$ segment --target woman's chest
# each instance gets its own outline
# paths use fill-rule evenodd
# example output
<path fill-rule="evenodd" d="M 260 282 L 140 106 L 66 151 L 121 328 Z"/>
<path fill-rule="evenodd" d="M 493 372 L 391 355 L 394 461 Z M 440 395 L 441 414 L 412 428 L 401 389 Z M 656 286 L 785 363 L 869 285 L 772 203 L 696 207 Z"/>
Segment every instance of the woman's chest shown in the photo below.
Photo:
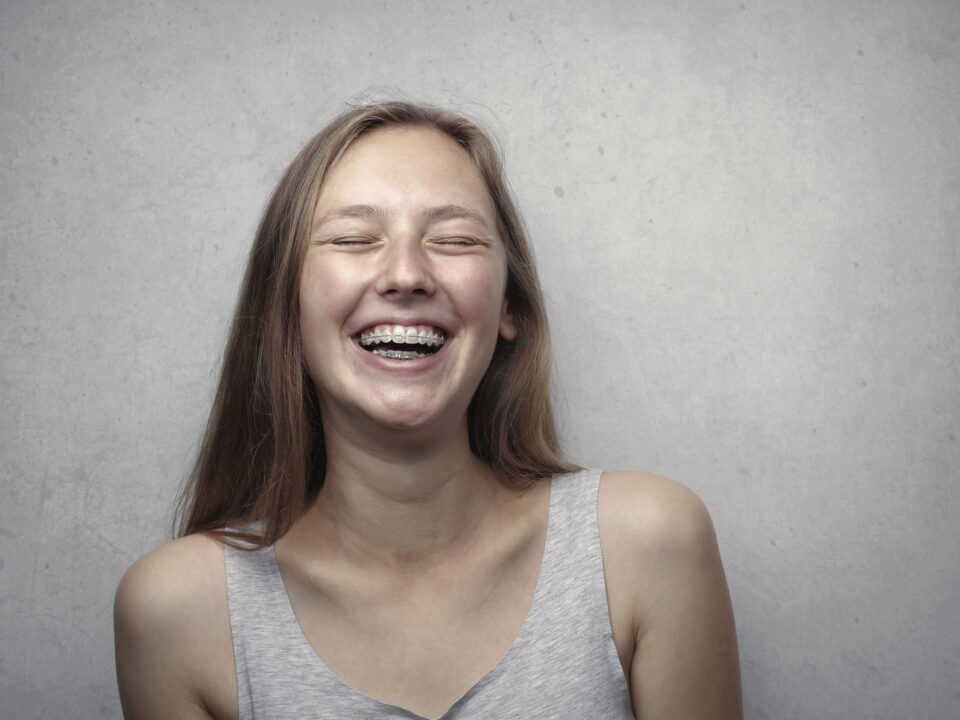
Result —
<path fill-rule="evenodd" d="M 546 530 L 546 524 L 530 526 L 499 553 L 481 558 L 467 558 L 438 573 L 426 573 L 426 579 L 385 580 L 376 583 L 331 581 L 318 588 L 316 582 L 304 583 L 293 574 L 286 582 L 290 602 L 307 643 L 333 675 L 352 690 L 379 701 L 404 708 L 428 718 L 440 716 L 503 659 L 513 645 L 525 623 L 538 588 Z"/>
<path fill-rule="evenodd" d="M 532 522 L 527 533 L 496 563 L 468 561 L 440 581 L 383 583 L 344 582 L 344 577 L 305 581 L 300 574 L 283 569 L 284 602 L 291 617 L 301 661 L 329 679 L 328 691 L 364 706 L 375 703 L 397 706 L 426 718 L 438 718 L 483 681 L 481 695 L 489 696 L 488 681 L 505 675 L 525 677 L 534 687 L 553 680 L 558 660 L 563 664 L 583 653 L 600 659 L 613 683 L 625 684 L 633 651 L 633 621 L 629 599 L 618 581 L 624 559 L 615 549 L 616 541 L 604 536 L 615 533 L 600 522 L 603 564 L 601 572 L 599 547 L 569 561 L 561 547 L 553 547 L 552 566 L 547 568 L 547 523 Z M 595 599 L 585 608 L 562 599 L 572 588 Z M 569 678 L 579 677 L 579 671 L 571 666 L 566 672 Z"/>
<path fill-rule="evenodd" d="M 385 614 L 370 606 L 359 606 L 349 613 L 313 613 L 301 621 L 305 637 L 318 656 L 334 675 L 347 686 L 378 701 L 405 708 L 428 718 L 439 717 L 504 658 L 521 630 L 528 609 L 518 594 L 511 603 L 503 599 L 482 608 L 466 599 L 461 609 L 426 601 L 419 607 L 405 606 Z"/>

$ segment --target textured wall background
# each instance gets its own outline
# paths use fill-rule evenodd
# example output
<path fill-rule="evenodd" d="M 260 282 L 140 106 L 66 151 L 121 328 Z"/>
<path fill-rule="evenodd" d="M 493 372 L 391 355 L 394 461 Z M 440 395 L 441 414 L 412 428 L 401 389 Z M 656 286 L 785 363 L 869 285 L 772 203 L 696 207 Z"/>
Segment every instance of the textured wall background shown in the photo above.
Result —
<path fill-rule="evenodd" d="M 3 718 L 117 718 L 111 623 L 112 591 L 125 568 L 140 554 L 165 539 L 174 497 L 196 448 L 245 255 L 266 196 L 295 150 L 348 100 L 384 88 L 465 110 L 491 124 L 504 142 L 511 177 L 536 245 L 554 322 L 560 408 L 571 457 L 594 466 L 651 469 L 683 480 L 701 494 L 714 513 L 738 617 L 747 718 L 956 718 L 960 703 L 960 488 L 960 5 L 954 2 L 473 2 L 5 2 L 0 3 L 0 233 L 0 439 L 3 498 L 0 508 L 0 693 Z"/>

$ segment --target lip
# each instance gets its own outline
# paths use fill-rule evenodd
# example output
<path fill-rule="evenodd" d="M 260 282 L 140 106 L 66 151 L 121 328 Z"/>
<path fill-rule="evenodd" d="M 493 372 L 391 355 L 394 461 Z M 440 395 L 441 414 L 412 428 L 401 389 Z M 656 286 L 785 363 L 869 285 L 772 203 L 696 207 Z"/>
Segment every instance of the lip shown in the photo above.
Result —
<path fill-rule="evenodd" d="M 448 335 L 446 341 L 437 351 L 422 358 L 411 360 L 400 360 L 382 357 L 362 348 L 355 336 L 351 343 L 361 362 L 367 366 L 379 371 L 383 371 L 403 375 L 416 375 L 429 372 L 445 359 L 447 352 L 448 345 L 456 341 Z M 425 322 L 414 323 L 415 324 L 427 325 L 431 323 Z M 392 324 L 403 324 L 399 321 Z M 388 320 L 384 324 L 391 324 Z"/>
<path fill-rule="evenodd" d="M 447 324 L 443 321 L 436 318 L 428 318 L 421 316 L 415 316 L 413 317 L 401 318 L 397 317 L 389 318 L 379 318 L 367 321 L 362 324 L 358 324 L 355 330 L 349 334 L 353 338 L 357 338 L 364 331 L 379 325 L 390 325 L 415 326 L 419 325 L 424 326 L 429 326 L 441 330 L 444 334 L 444 336 L 449 338 L 451 334 Z"/>

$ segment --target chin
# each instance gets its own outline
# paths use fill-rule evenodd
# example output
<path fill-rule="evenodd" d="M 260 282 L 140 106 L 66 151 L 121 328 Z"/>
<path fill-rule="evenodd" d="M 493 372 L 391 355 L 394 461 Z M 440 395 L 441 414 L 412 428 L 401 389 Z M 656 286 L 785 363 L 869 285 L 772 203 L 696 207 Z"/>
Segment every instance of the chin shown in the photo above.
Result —
<path fill-rule="evenodd" d="M 390 413 L 372 417 L 375 423 L 386 429 L 400 431 L 412 431 L 429 429 L 437 426 L 439 419 L 437 415 L 423 412 L 413 413 Z"/>
<path fill-rule="evenodd" d="M 465 410 L 456 416 L 449 412 L 450 408 L 440 408 L 421 406 L 414 409 L 408 406 L 398 408 L 379 408 L 367 416 L 377 425 L 387 430 L 407 433 L 421 431 L 428 432 L 433 438 L 458 424 L 449 418 L 455 417 L 465 416 Z"/>

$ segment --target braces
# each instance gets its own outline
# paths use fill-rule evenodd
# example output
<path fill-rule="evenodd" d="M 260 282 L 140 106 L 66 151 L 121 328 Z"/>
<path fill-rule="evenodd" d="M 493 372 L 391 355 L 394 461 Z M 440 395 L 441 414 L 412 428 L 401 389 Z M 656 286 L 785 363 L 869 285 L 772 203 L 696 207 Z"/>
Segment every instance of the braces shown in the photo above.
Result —
<path fill-rule="evenodd" d="M 373 354 L 390 359 L 408 360 L 424 358 L 427 354 L 414 351 L 404 351 L 378 348 L 372 351 Z"/>

